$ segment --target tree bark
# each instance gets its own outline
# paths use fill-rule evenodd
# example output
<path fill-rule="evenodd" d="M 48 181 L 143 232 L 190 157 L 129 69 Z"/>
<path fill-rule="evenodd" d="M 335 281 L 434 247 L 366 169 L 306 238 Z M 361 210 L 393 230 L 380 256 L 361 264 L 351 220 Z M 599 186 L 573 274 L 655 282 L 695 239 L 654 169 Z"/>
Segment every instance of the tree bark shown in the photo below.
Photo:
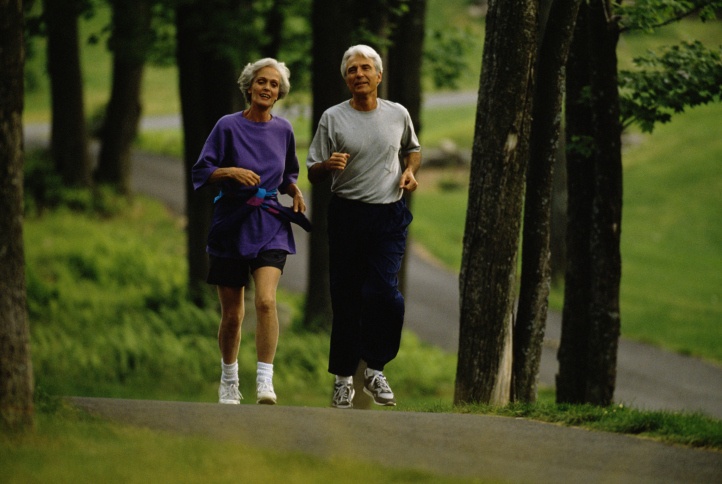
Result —
<path fill-rule="evenodd" d="M 177 55 L 184 139 L 184 166 L 186 177 L 186 196 L 188 227 L 188 250 L 189 296 L 196 305 L 202 306 L 206 303 L 208 260 L 205 250 L 212 213 L 214 193 L 208 189 L 193 191 L 191 169 L 195 163 L 210 132 L 220 117 L 240 109 L 243 101 L 236 83 L 238 58 L 228 53 L 238 53 L 236 49 L 245 44 L 242 39 L 234 38 L 234 44 L 227 44 L 233 35 L 224 36 L 221 29 L 228 24 L 227 19 L 241 19 L 241 1 L 227 0 L 210 3 L 200 0 L 180 4 L 176 11 L 177 43 Z"/>
<path fill-rule="evenodd" d="M 47 58 L 51 89 L 51 101 L 52 119 L 50 149 L 57 170 L 66 185 L 89 187 L 92 183 L 92 165 L 88 147 L 87 127 L 84 113 L 83 82 L 80 63 L 78 29 L 79 3 L 75 0 L 44 0 L 43 5 L 47 31 Z"/>
<path fill-rule="evenodd" d="M 564 81 L 564 71 L 580 0 L 547 0 L 545 11 L 549 11 L 548 21 L 540 29 L 540 43 L 535 72 L 536 76 L 530 146 L 530 157 L 527 175 L 522 250 L 522 271 L 517 320 L 514 327 L 513 344 L 513 373 L 512 396 L 514 400 L 532 402 L 536 400 L 538 374 L 547 315 L 549 290 L 551 281 L 550 250 L 552 190 L 553 170 L 558 151 Z"/>
<path fill-rule="evenodd" d="M 560 346 L 558 351 L 559 371 L 556 380 L 557 402 L 581 403 L 585 401 L 585 376 L 587 372 L 586 358 L 588 334 L 587 320 L 588 314 L 586 303 L 590 297 L 589 277 L 591 277 L 591 264 L 589 258 L 588 243 L 591 230 L 591 198 L 587 195 L 593 191 L 593 163 L 588 159 L 591 142 L 593 138 L 591 105 L 584 101 L 583 93 L 589 88 L 590 64 L 588 53 L 590 44 L 589 33 L 589 10 L 587 4 L 581 4 L 567 66 L 566 91 L 566 127 L 568 196 L 567 225 L 574 230 L 567 230 L 567 265 Z"/>
<path fill-rule="evenodd" d="M 150 44 L 151 6 L 149 0 L 112 0 L 112 13 L 113 30 L 109 48 L 113 53 L 113 73 L 111 97 L 106 110 L 101 136 L 101 147 L 95 177 L 98 182 L 109 184 L 115 187 L 120 193 L 130 194 L 131 148 L 136 135 L 141 114 L 141 89 L 144 66 Z"/>
<path fill-rule="evenodd" d="M 505 404 L 509 399 L 511 367 L 511 336 L 517 256 L 521 222 L 524 181 L 528 156 L 533 88 L 533 67 L 536 55 L 537 10 L 535 2 L 523 0 L 493 1 L 489 5 L 472 156 L 469 196 L 460 275 L 460 337 L 454 401 Z"/>
<path fill-rule="evenodd" d="M 326 109 L 347 99 L 351 96 L 340 74 L 340 65 L 343 54 L 347 48 L 351 46 L 351 34 L 354 27 L 348 14 L 353 2 L 349 0 L 314 0 L 312 11 L 312 73 L 313 117 L 312 128 L 314 132 L 323 113 Z M 330 180 L 321 183 L 315 184 L 311 189 L 312 220 L 314 228 L 310 236 L 308 282 L 303 326 L 307 331 L 331 331 L 332 313 L 330 296 L 329 263 L 327 224 L 328 205 L 331 197 Z"/>
<path fill-rule="evenodd" d="M 34 427 L 33 378 L 29 342 L 29 332 L 26 310 L 26 295 L 23 235 L 23 138 L 22 116 L 24 92 L 24 70 L 23 5 L 21 0 L 0 0 L 0 85 L 0 206 L 2 210 L 0 217 L 0 429 L 20 431 Z"/>
<path fill-rule="evenodd" d="M 603 406 L 612 403 L 616 377 L 616 359 L 620 329 L 619 290 L 621 271 L 620 239 L 622 199 L 621 134 L 617 77 L 616 47 L 618 38 L 618 25 L 605 16 L 605 3 L 599 0 L 581 6 L 567 73 L 567 157 L 568 201 L 567 265 L 561 341 L 558 356 L 560 365 L 557 380 L 557 402 L 590 403 Z"/>

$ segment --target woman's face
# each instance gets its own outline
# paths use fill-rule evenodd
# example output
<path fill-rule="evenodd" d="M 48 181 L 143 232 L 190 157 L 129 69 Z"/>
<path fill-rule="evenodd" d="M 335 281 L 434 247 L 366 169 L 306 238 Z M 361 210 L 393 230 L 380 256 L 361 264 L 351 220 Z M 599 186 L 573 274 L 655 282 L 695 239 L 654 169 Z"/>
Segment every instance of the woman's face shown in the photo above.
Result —
<path fill-rule="evenodd" d="M 257 72 L 248 92 L 251 94 L 251 104 L 266 108 L 271 108 L 278 98 L 280 87 L 281 77 L 278 71 L 272 67 L 264 67 Z"/>

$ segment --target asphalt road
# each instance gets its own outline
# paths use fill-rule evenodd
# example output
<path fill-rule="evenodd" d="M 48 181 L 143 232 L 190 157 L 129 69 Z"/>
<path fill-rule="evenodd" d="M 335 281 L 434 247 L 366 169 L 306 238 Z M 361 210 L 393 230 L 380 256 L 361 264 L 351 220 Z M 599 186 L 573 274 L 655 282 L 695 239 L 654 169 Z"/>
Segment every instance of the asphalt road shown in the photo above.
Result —
<path fill-rule="evenodd" d="M 674 446 L 618 434 L 595 432 L 520 419 L 476 415 L 423 413 L 396 411 L 360 411 L 319 408 L 249 405 L 238 406 L 197 403 L 85 398 L 72 398 L 73 403 L 95 415 L 127 424 L 183 435 L 203 436 L 216 441 L 233 441 L 259 448 L 308 454 L 327 459 L 344 458 L 395 468 L 414 469 L 438 475 L 481 480 L 487 482 L 538 483 L 612 483 L 616 484 L 675 483 L 717 483 L 722 476 L 722 453 Z M 251 469 L 238 468 L 239 483 L 255 477 L 255 482 L 263 482 Z M 368 482 L 389 482 L 381 468 L 368 476 Z M 233 455 L 228 455 L 228 465 L 233 466 Z M 309 475 L 306 482 L 317 482 Z M 345 482 L 342 475 L 337 482 Z"/>

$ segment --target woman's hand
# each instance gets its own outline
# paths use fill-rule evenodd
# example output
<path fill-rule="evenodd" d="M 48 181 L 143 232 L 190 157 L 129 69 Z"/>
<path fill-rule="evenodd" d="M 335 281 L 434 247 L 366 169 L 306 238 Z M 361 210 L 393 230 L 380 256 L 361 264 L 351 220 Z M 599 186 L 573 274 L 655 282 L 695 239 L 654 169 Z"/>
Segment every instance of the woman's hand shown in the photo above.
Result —
<path fill-rule="evenodd" d="M 261 181 L 260 176 L 250 170 L 237 167 L 225 167 L 223 168 L 219 168 L 214 171 L 209 178 L 209 182 L 215 182 L 223 180 L 228 180 L 233 181 L 243 186 L 259 186 Z"/>
<path fill-rule="evenodd" d="M 230 174 L 231 179 L 237 182 L 241 185 L 246 186 L 259 186 L 261 181 L 260 176 L 254 172 L 250 170 L 242 168 L 235 167 L 228 170 L 232 170 Z"/>

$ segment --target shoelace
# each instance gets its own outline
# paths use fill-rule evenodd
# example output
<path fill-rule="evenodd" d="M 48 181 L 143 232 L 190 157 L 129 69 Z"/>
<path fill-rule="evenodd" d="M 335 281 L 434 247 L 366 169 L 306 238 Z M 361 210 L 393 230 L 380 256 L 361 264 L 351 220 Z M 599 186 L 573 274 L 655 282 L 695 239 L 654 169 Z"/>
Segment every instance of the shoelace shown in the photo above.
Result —
<path fill-rule="evenodd" d="M 369 385 L 373 388 L 377 388 L 381 391 L 378 393 L 393 393 L 389 386 L 385 377 L 383 374 L 375 374 L 371 381 Z"/>
<path fill-rule="evenodd" d="M 238 388 L 238 384 L 227 384 L 229 385 L 224 385 L 222 395 L 223 398 L 226 399 L 230 398 L 241 399 L 243 398 Z"/>
<path fill-rule="evenodd" d="M 335 400 L 338 401 L 344 400 L 348 400 L 350 395 L 350 386 L 346 384 L 339 384 L 341 385 L 337 385 L 335 392 Z"/>
<path fill-rule="evenodd" d="M 257 383 L 257 393 L 275 393 L 273 387 L 272 383 L 267 381 L 265 381 Z"/>

